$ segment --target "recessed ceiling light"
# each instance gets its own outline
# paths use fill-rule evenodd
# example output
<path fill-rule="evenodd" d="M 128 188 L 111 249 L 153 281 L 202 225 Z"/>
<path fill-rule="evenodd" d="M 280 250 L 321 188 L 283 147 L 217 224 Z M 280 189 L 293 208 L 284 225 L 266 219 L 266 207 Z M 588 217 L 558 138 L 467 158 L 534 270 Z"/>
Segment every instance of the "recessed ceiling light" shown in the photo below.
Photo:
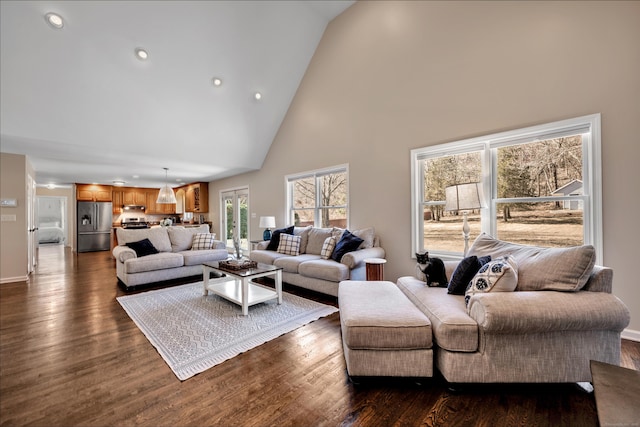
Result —
<path fill-rule="evenodd" d="M 256 100 L 260 100 L 262 97 L 262 96 L 260 92 L 256 92 L 254 95 L 254 97 Z"/>
<path fill-rule="evenodd" d="M 47 185 L 47 188 L 50 189 L 55 189 L 55 184 L 51 183 Z"/>
<path fill-rule="evenodd" d="M 122 186 L 126 183 L 125 181 L 115 180 L 114 182 L 113 180 L 113 185 L 118 186 Z"/>
<path fill-rule="evenodd" d="M 139 175 L 133 175 L 132 177 L 135 179 L 139 178 Z"/>
<path fill-rule="evenodd" d="M 135 54 L 138 59 L 143 60 L 147 60 L 148 58 L 148 52 L 145 50 L 141 48 L 136 48 L 135 50 Z"/>
<path fill-rule="evenodd" d="M 213 78 L 212 81 L 213 85 L 216 86 L 220 86 L 222 84 L 222 80 L 219 78 Z"/>
<path fill-rule="evenodd" d="M 62 29 L 64 25 L 64 23 L 63 19 L 60 15 L 53 13 L 50 12 L 45 15 L 45 19 L 48 24 L 52 27 L 56 29 Z"/>

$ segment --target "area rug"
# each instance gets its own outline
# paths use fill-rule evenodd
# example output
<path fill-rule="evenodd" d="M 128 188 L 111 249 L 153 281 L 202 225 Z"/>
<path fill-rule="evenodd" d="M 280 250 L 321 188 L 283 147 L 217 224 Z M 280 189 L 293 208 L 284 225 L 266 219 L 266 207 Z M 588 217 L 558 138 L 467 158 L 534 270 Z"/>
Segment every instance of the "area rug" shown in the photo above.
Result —
<path fill-rule="evenodd" d="M 276 299 L 249 307 L 249 316 L 242 316 L 241 307 L 215 295 L 203 296 L 203 286 L 201 282 L 190 284 L 137 294 L 118 297 L 117 300 L 180 380 L 185 380 L 241 353 L 249 350 L 313 321 L 336 312 L 337 308 L 306 299 L 284 292 L 282 305 L 278 305 Z"/>

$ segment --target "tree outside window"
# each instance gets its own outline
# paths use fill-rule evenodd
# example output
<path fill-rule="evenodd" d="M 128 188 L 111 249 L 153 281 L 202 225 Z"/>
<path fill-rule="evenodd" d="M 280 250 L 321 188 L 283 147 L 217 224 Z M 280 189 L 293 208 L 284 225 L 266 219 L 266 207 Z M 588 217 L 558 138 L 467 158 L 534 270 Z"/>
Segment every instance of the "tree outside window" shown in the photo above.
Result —
<path fill-rule="evenodd" d="M 334 227 L 347 228 L 348 216 L 348 173 L 346 167 L 336 167 L 338 168 L 310 172 L 300 175 L 287 177 L 289 197 L 289 203 L 290 221 L 296 226 L 303 226 L 312 225 L 318 227 Z"/>
<path fill-rule="evenodd" d="M 414 250 L 454 255 L 462 253 L 464 245 L 462 237 L 462 215 L 457 212 L 445 212 L 445 187 L 453 185 L 479 181 L 484 188 L 486 208 L 469 212 L 468 219 L 471 230 L 471 242 L 483 231 L 503 240 L 524 244 L 549 247 L 563 247 L 592 243 L 601 252 L 601 207 L 599 114 L 503 133 L 420 149 L 412 151 L 414 181 L 412 195 L 416 204 L 413 212 Z"/>

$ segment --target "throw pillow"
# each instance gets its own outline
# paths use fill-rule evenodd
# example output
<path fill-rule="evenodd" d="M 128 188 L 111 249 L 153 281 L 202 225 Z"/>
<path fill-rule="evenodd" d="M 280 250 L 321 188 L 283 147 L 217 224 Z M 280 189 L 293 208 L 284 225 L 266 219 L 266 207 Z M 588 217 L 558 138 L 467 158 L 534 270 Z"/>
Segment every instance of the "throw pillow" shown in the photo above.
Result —
<path fill-rule="evenodd" d="M 206 250 L 212 248 L 215 236 L 214 234 L 206 233 L 197 233 L 193 236 L 193 240 L 191 250 Z"/>
<path fill-rule="evenodd" d="M 278 229 L 272 232 L 272 236 L 270 241 L 266 249 L 272 251 L 277 251 L 280 243 L 280 235 L 284 233 L 284 234 L 293 235 L 294 229 L 294 225 L 286 228 Z"/>
<path fill-rule="evenodd" d="M 374 244 L 375 233 L 375 229 L 372 227 L 363 229 L 351 231 L 353 232 L 351 233 L 365 241 L 360 245 L 359 249 L 371 248 Z"/>
<path fill-rule="evenodd" d="M 336 244 L 336 239 L 333 237 L 328 237 L 326 238 L 324 243 L 320 254 L 322 259 L 326 259 L 325 260 L 330 258 L 335 248 Z"/>
<path fill-rule="evenodd" d="M 278 254 L 279 253 L 296 256 L 299 255 L 299 250 L 301 239 L 301 237 L 284 233 L 279 235 L 280 242 L 277 249 Z"/>
<path fill-rule="evenodd" d="M 515 290 L 518 282 L 517 264 L 514 258 L 510 256 L 500 257 L 482 266 L 478 272 L 473 278 L 469 287 L 465 293 L 465 302 L 468 308 L 470 297 L 477 293 L 500 292 L 511 292 Z"/>
<path fill-rule="evenodd" d="M 137 256 L 140 257 L 159 253 L 157 249 L 156 249 L 148 238 L 139 241 L 127 243 L 126 246 L 127 246 L 135 251 Z"/>
<path fill-rule="evenodd" d="M 349 230 L 345 230 L 341 238 L 336 245 L 332 255 L 331 254 L 331 259 L 340 262 L 343 255 L 349 252 L 357 250 L 360 245 L 364 240 L 352 234 Z"/>
<path fill-rule="evenodd" d="M 491 260 L 491 256 L 478 257 L 474 255 L 465 258 L 460 262 L 454 271 L 448 284 L 448 293 L 456 295 L 464 295 L 467 288 L 470 282 L 481 267 Z"/>
<path fill-rule="evenodd" d="M 510 255 L 518 263 L 518 291 L 552 290 L 561 291 L 578 291 L 585 285 L 589 278 L 594 266 L 596 257 L 595 248 L 591 245 L 587 245 L 559 248 L 549 248 L 518 244 L 500 240 L 482 232 L 469 249 L 469 255 L 483 255 L 490 254 L 494 257 Z"/>

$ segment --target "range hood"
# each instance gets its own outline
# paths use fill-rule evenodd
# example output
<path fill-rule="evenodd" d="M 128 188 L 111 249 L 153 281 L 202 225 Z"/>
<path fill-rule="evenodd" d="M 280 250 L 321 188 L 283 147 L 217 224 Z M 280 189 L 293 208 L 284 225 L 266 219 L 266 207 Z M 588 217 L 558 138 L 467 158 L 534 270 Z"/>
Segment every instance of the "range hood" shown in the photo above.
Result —
<path fill-rule="evenodd" d="M 122 208 L 127 211 L 143 211 L 147 208 L 143 205 L 123 205 Z"/>

